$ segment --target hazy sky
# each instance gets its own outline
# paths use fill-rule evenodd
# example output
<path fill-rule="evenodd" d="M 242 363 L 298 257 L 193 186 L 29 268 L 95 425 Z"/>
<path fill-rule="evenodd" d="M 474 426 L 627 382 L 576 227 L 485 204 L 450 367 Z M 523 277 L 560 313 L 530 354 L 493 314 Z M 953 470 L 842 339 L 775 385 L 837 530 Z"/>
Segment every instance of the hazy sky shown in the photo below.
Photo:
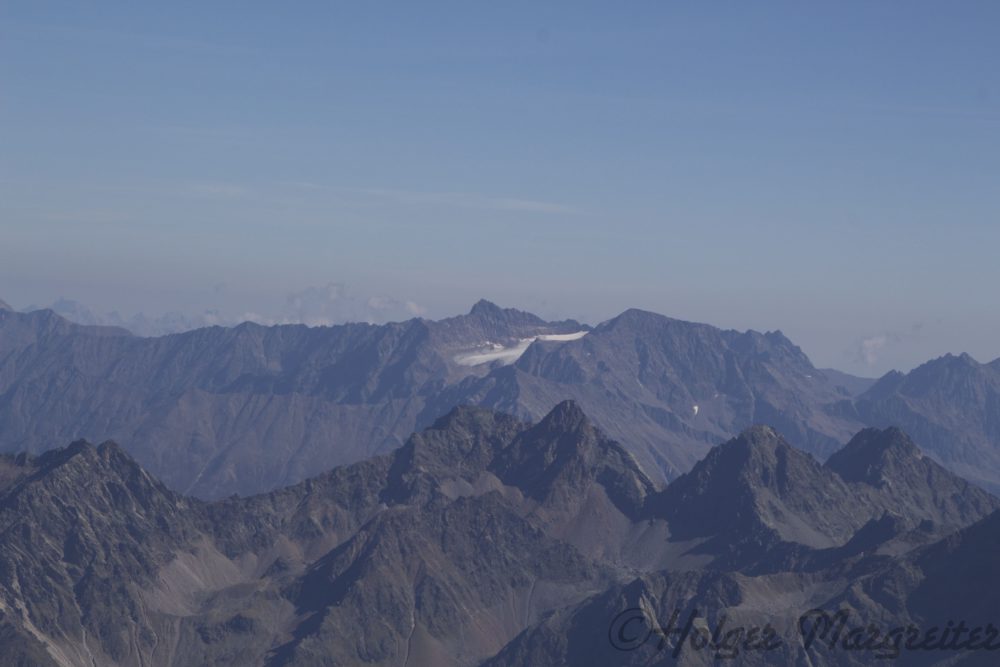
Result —
<path fill-rule="evenodd" d="M 1000 356 L 1000 66 L 1000 2 L 666 3 L 98 2 L 3 1 L 0 5 L 0 297 L 19 307 L 67 296 L 104 310 L 269 312 L 281 308 L 288 294 L 337 282 L 353 293 L 411 301 L 432 317 L 464 311 L 480 296 L 550 316 L 599 321 L 631 306 L 735 328 L 782 329 L 818 363 L 872 375 L 952 351 L 967 351 L 983 361 Z"/>

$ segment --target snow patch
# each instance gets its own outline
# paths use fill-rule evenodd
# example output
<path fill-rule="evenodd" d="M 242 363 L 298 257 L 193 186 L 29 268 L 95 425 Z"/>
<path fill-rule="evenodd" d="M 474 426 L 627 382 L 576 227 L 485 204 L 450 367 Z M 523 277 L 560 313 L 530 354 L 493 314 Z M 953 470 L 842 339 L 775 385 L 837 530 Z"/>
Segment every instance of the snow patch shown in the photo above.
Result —
<path fill-rule="evenodd" d="M 454 361 L 460 365 L 472 366 L 500 361 L 504 365 L 509 365 L 519 359 L 531 344 L 537 340 L 563 342 L 577 340 L 586 335 L 588 331 L 581 331 L 565 334 L 544 334 L 533 337 L 521 339 L 513 346 L 505 346 L 487 341 L 484 346 L 473 352 L 467 352 L 455 356 Z"/>

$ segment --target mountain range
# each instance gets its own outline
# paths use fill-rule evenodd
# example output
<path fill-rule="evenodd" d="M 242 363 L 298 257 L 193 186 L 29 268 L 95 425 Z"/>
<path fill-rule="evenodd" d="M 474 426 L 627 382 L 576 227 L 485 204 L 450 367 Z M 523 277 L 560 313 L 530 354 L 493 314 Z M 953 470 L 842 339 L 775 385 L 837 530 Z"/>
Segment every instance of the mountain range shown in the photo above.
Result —
<path fill-rule="evenodd" d="M 355 293 L 344 284 L 331 283 L 323 286 L 313 286 L 287 295 L 283 306 L 269 315 L 255 312 L 244 312 L 239 315 L 216 308 L 208 308 L 199 313 L 188 314 L 174 311 L 158 315 L 148 315 L 142 312 L 124 315 L 117 311 L 103 312 L 91 308 L 77 300 L 61 297 L 46 306 L 30 305 L 22 310 L 28 312 L 48 309 L 77 324 L 109 326 L 124 328 L 136 335 L 149 337 L 180 333 L 209 326 L 235 326 L 247 320 L 263 324 L 306 324 L 311 326 L 328 325 L 345 321 L 379 323 L 412 317 L 422 313 L 424 308 L 411 301 L 402 301 L 386 296 L 366 296 Z M 217 289 L 224 289 L 225 285 L 219 285 Z"/>
<path fill-rule="evenodd" d="M 564 398 L 577 401 L 598 426 L 625 445 L 657 487 L 687 471 L 716 444 L 754 423 L 768 423 L 821 461 L 861 428 L 899 426 L 919 439 L 930 456 L 986 489 L 1000 489 L 1000 362 L 979 364 L 967 356 L 940 358 L 907 374 L 891 373 L 875 382 L 815 368 L 803 352 L 779 332 L 729 331 L 633 309 L 593 327 L 571 321 L 547 322 L 531 314 L 481 301 L 467 314 L 437 321 L 418 318 L 384 325 L 353 324 L 314 328 L 302 325 L 211 327 L 155 338 L 135 336 L 123 328 L 76 325 L 48 310 L 23 313 L 0 311 L 0 451 L 39 453 L 64 441 L 113 439 L 173 490 L 207 499 L 258 493 L 301 481 L 316 471 L 361 460 L 399 447 L 410 432 L 424 428 L 457 405 L 479 405 L 536 421 Z"/>
<path fill-rule="evenodd" d="M 233 325 L 238 324 L 215 310 L 208 310 L 198 315 L 187 315 L 176 312 L 169 312 L 159 316 L 148 316 L 141 312 L 130 316 L 123 315 L 116 311 L 100 313 L 75 300 L 61 297 L 47 306 L 29 305 L 24 311 L 50 310 L 74 323 L 92 326 L 106 326 L 124 328 L 136 335 L 150 337 L 182 332 L 213 325 Z"/>
<path fill-rule="evenodd" d="M 746 654 L 744 664 L 870 664 L 873 654 L 817 644 L 806 649 L 798 638 L 797 618 L 812 609 L 852 609 L 859 622 L 934 624 L 961 617 L 977 623 L 996 612 L 996 603 L 972 592 L 997 584 L 998 499 L 940 467 L 898 429 L 864 429 L 822 464 L 767 426 L 753 426 L 720 446 L 665 488 L 658 488 L 624 446 L 606 436 L 575 402 L 566 401 L 534 424 L 484 408 L 458 407 L 392 452 L 334 469 L 279 491 L 207 502 L 172 492 L 111 441 L 95 447 L 82 441 L 35 456 L 24 453 L 0 457 L 0 637 L 7 665 L 374 665 L 676 664 L 655 639 L 621 649 L 613 631 L 620 614 L 642 609 L 639 625 L 695 609 L 712 625 L 724 615 L 742 626 L 772 624 L 783 643 L 766 653 Z M 680 664 L 715 664 L 712 655 L 689 646 L 680 653 Z M 939 664 L 967 654 L 940 650 L 916 656 Z"/>

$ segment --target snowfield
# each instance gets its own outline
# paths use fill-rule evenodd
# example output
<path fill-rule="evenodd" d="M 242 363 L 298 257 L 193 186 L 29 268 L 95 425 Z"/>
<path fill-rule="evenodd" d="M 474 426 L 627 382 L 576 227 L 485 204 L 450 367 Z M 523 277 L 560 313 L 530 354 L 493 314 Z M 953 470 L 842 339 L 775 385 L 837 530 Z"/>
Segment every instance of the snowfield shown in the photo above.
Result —
<path fill-rule="evenodd" d="M 455 356 L 454 361 L 460 365 L 473 366 L 501 361 L 503 365 L 514 363 L 527 349 L 535 340 L 548 341 L 570 341 L 579 339 L 586 335 L 588 331 L 581 331 L 567 334 L 544 334 L 519 340 L 516 345 L 507 347 L 494 343 L 487 342 L 484 347 L 472 352 L 463 353 Z"/>

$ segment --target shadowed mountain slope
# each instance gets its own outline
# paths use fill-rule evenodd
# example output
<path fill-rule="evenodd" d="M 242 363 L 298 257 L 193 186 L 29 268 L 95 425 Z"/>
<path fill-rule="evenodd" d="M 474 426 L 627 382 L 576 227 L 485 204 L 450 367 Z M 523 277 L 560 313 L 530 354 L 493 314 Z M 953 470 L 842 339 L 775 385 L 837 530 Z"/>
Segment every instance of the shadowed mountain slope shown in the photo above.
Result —
<path fill-rule="evenodd" d="M 899 579 L 912 609 L 949 582 L 939 563 L 956 552 L 987 579 L 995 574 L 970 544 L 991 549 L 989 520 L 934 545 L 932 540 L 985 518 L 1000 502 L 939 468 L 897 431 L 864 431 L 822 466 L 767 427 L 755 427 L 715 449 L 689 473 L 659 492 L 626 449 L 603 434 L 574 402 L 561 403 L 535 425 L 481 408 L 457 408 L 390 454 L 338 468 L 285 489 L 247 498 L 234 497 L 209 503 L 179 496 L 154 479 L 112 442 L 97 447 L 81 442 L 37 456 L 0 456 L 0 646 L 14 664 L 67 665 L 477 665 L 496 656 L 497 664 L 576 664 L 606 627 L 617 605 L 644 599 L 662 612 L 685 598 L 717 608 L 740 607 L 749 619 L 834 600 L 924 567 L 927 584 Z"/>
<path fill-rule="evenodd" d="M 958 356 L 948 355 L 928 362 L 905 375 L 897 372 L 889 373 L 858 398 L 857 411 L 868 424 L 881 427 L 894 425 L 904 430 L 917 440 L 927 452 L 948 468 L 990 490 L 1000 490 L 1000 360 L 981 365 L 966 353 Z"/>
<path fill-rule="evenodd" d="M 857 552 L 889 547 L 892 540 L 903 540 L 902 549 L 913 539 L 925 542 L 978 520 L 1000 507 L 998 500 L 926 458 L 907 436 L 896 429 L 862 431 L 823 465 L 789 444 L 770 427 L 756 426 L 713 450 L 688 473 L 680 477 L 650 501 L 656 515 L 666 518 L 674 540 L 701 540 L 693 551 L 714 556 L 712 567 L 753 571 L 815 567 L 822 555 L 843 558 Z M 878 546 L 869 541 L 879 534 Z"/>
<path fill-rule="evenodd" d="M 629 461 L 627 453 L 578 420 L 576 431 L 562 428 L 578 409 L 565 404 L 536 427 L 480 409 L 459 408 L 392 454 L 340 468 L 286 489 L 259 496 L 205 503 L 179 497 L 149 476 L 112 442 L 96 447 L 82 442 L 35 457 L 24 455 L 0 458 L 0 570 L 4 575 L 0 589 L 1 629 L 26 661 L 45 646 L 43 664 L 77 665 L 286 664 L 476 664 L 546 612 L 599 591 L 620 576 L 619 571 L 556 535 L 552 506 L 565 517 L 587 497 L 617 498 L 629 489 L 627 511 L 636 512 L 651 484 Z M 520 450 L 559 452 L 532 469 L 541 475 L 529 478 L 513 462 L 524 460 Z M 628 521 L 609 499 L 604 513 Z"/>

